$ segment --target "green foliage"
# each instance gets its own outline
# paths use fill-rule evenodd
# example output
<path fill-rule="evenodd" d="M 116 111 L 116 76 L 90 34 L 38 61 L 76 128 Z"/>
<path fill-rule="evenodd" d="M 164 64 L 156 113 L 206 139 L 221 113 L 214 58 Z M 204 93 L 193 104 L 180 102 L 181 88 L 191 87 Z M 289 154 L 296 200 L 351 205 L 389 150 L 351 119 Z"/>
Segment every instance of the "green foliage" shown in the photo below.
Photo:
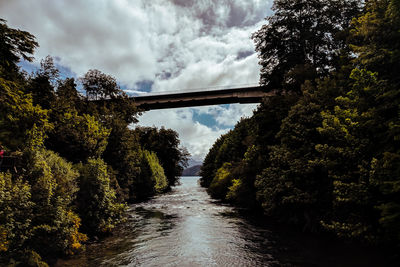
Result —
<path fill-rule="evenodd" d="M 137 202 L 148 198 L 155 194 L 155 187 L 154 189 L 155 182 L 152 176 L 152 171 L 148 161 L 143 150 L 140 151 L 139 166 L 139 172 L 135 179 L 132 179 L 132 183 L 130 187 L 130 201 Z"/>
<path fill-rule="evenodd" d="M 120 92 L 119 87 L 115 78 L 109 75 L 105 74 L 100 71 L 96 69 L 90 69 L 81 79 L 81 81 L 89 99 L 95 99 L 95 100 L 99 99 L 108 98 L 106 97 L 115 98 Z"/>
<path fill-rule="evenodd" d="M 232 185 L 228 187 L 228 192 L 226 195 L 226 199 L 229 200 L 235 200 L 240 199 L 241 196 L 245 196 L 246 194 L 241 192 L 245 190 L 243 190 L 243 182 L 239 179 L 233 179 L 232 181 Z"/>
<path fill-rule="evenodd" d="M 24 255 L 23 255 L 21 264 L 25 265 L 23 266 L 36 267 L 48 267 L 49 265 L 45 262 L 43 261 L 41 256 L 37 253 L 34 251 L 30 250 L 26 250 L 25 252 L 24 250 Z M 17 266 L 19 266 L 18 264 Z"/>
<path fill-rule="evenodd" d="M 105 127 L 93 116 L 87 114 L 79 115 L 75 110 L 59 112 L 58 114 L 54 113 L 52 115 L 54 122 L 54 130 L 49 135 L 49 139 L 46 144 L 51 148 L 57 151 L 64 157 L 73 162 L 85 161 L 88 157 L 100 157 L 106 148 L 107 144 L 107 139 L 109 136 L 111 131 Z"/>
<path fill-rule="evenodd" d="M 112 130 L 108 139 L 108 144 L 104 153 L 103 152 L 103 157 L 107 164 L 111 166 L 115 172 L 117 182 L 120 188 L 117 192 L 119 198 L 124 201 L 141 199 L 138 195 L 135 195 L 135 190 L 141 191 L 145 191 L 148 189 L 138 186 L 136 189 L 134 183 L 140 184 L 141 162 L 142 153 L 136 132 L 128 128 L 125 124 L 121 124 L 117 121 L 115 121 L 111 128 Z"/>
<path fill-rule="evenodd" d="M 29 240 L 31 236 L 31 224 L 33 215 L 32 211 L 34 204 L 31 199 L 31 188 L 29 184 L 21 179 L 12 180 L 11 174 L 1 173 L 0 171 L 0 264 L 4 264 L 1 259 L 8 260 L 20 250 L 26 246 L 27 240 Z"/>
<path fill-rule="evenodd" d="M 214 144 L 209 153 L 206 157 L 202 166 L 200 175 L 202 176 L 201 180 L 201 185 L 207 187 L 210 185 L 216 174 L 218 169 L 226 162 L 237 162 L 241 160 L 249 145 L 253 142 L 251 140 L 252 136 L 249 135 L 250 123 L 248 119 L 242 119 L 237 124 L 234 129 L 230 131 L 218 139 Z"/>
<path fill-rule="evenodd" d="M 31 56 L 38 45 L 33 35 L 25 31 L 14 29 L 8 27 L 5 20 L 0 19 L 0 77 L 11 80 L 19 77 L 18 71 L 19 69 L 17 65 L 21 56 L 24 60 L 31 61 L 34 59 Z"/>
<path fill-rule="evenodd" d="M 270 147 L 278 142 L 276 135 L 279 131 L 282 119 L 286 117 L 291 104 L 299 98 L 293 95 L 286 96 L 278 96 L 267 99 L 262 104 L 254 113 L 252 117 L 247 119 L 243 119 L 236 125 L 234 129 L 221 137 L 216 141 L 204 160 L 200 175 L 203 177 L 200 180 L 202 186 L 209 187 L 215 176 L 219 168 L 226 162 L 232 163 L 231 174 L 235 181 L 233 187 L 225 188 L 228 194 L 220 198 L 230 201 L 236 205 L 253 209 L 259 206 L 256 200 L 256 189 L 254 184 L 257 176 L 266 167 L 268 155 L 270 152 Z M 232 185 L 226 184 L 227 187 Z"/>
<path fill-rule="evenodd" d="M 227 135 L 223 135 L 217 139 L 209 151 L 204 160 L 201 168 L 200 175 L 201 176 L 200 181 L 201 186 L 206 187 L 208 188 L 216 174 L 216 172 L 218 168 L 215 162 L 215 158 L 216 158 L 219 151 L 219 149 L 223 143 L 226 136 Z"/>
<path fill-rule="evenodd" d="M 308 82 L 303 85 L 303 95 L 296 104 L 292 106 L 286 118 L 282 120 L 280 130 L 276 137 L 280 139 L 280 144 L 270 147 L 268 167 L 256 179 L 257 196 L 267 214 L 274 216 L 283 221 L 302 225 L 310 229 L 316 229 L 321 218 L 330 202 L 330 193 L 331 183 L 327 176 L 326 166 L 320 160 L 320 153 L 315 148 L 319 143 L 324 141 L 317 129 L 322 124 L 321 109 L 330 108 L 333 102 L 329 100 L 334 91 L 337 95 L 341 90 L 340 85 L 333 78 L 320 81 L 318 88 Z M 324 86 L 329 84 L 329 89 Z"/>
<path fill-rule="evenodd" d="M 346 47 L 346 35 L 344 30 L 359 10 L 360 1 L 356 0 L 347 1 L 309 0 L 275 0 L 272 8 L 275 13 L 267 18 L 268 23 L 252 35 L 259 57 L 261 67 L 260 84 L 267 85 L 269 89 L 298 91 L 305 80 L 313 80 L 318 77 L 324 76 L 337 67 L 339 56 Z"/>
<path fill-rule="evenodd" d="M 155 184 L 154 183 L 154 188 L 156 193 L 161 193 L 167 189 L 168 187 L 168 182 L 166 177 L 164 173 L 164 170 L 160 164 L 156 154 L 153 152 L 145 151 L 143 152 L 151 171 L 151 180 L 153 180 Z"/>
<path fill-rule="evenodd" d="M 88 238 L 79 232 L 80 224 L 80 218 L 73 211 L 73 204 L 78 190 L 77 181 L 79 173 L 72 168 L 72 164 L 67 162 L 52 151 L 44 150 L 28 151 L 27 160 L 28 171 L 26 174 L 31 185 L 32 200 L 35 204 L 34 213 L 31 224 L 32 228 L 32 236 L 29 242 L 29 246 L 42 255 L 73 254 L 81 249 L 81 243 Z M 48 246 L 51 242 L 52 246 Z"/>
<path fill-rule="evenodd" d="M 225 199 L 226 195 L 227 195 L 229 186 L 231 186 L 233 179 L 232 175 L 231 174 L 232 164 L 228 163 L 224 163 L 222 167 L 221 167 L 217 170 L 216 174 L 207 190 L 208 193 L 214 198 L 223 199 L 221 200 Z"/>
<path fill-rule="evenodd" d="M 178 134 L 174 131 L 170 129 L 163 128 L 159 129 L 147 127 L 137 127 L 136 130 L 139 136 L 140 142 L 143 146 L 143 148 L 149 151 L 153 151 L 156 153 L 161 165 L 163 168 L 168 181 L 168 187 L 173 186 L 177 183 L 179 178 L 181 175 L 184 168 L 187 164 L 189 154 L 185 148 L 180 148 L 179 146 L 180 142 L 178 138 Z"/>
<path fill-rule="evenodd" d="M 41 62 L 42 68 L 36 73 L 34 77 L 30 78 L 24 92 L 31 94 L 33 101 L 34 105 L 39 105 L 45 109 L 49 109 L 51 104 L 51 103 L 55 101 L 55 95 L 54 88 L 51 81 L 55 80 L 58 74 L 58 70 L 55 67 L 52 58 L 48 56 L 45 60 Z"/>
<path fill-rule="evenodd" d="M 398 0 L 371 0 L 366 2 L 366 6 L 364 14 L 353 21 L 354 27 L 352 31 L 352 42 L 351 46 L 353 50 L 357 55 L 356 62 L 369 70 L 378 73 L 381 79 L 388 79 L 398 87 L 400 83 L 400 78 L 398 74 L 398 70 L 400 66 L 400 10 Z"/>
<path fill-rule="evenodd" d="M 79 214 L 82 219 L 82 229 L 87 233 L 92 235 L 109 233 L 117 224 L 123 220 L 126 207 L 126 205 L 117 203 L 115 192 L 110 186 L 110 178 L 107 170 L 107 166 L 102 159 L 94 159 L 90 158 L 86 164 L 78 164 L 77 168 L 80 174 L 79 181 L 79 189 L 77 201 Z"/>
<path fill-rule="evenodd" d="M 7 166 L 13 174 L 0 173 L 0 265 L 25 266 L 47 266 L 42 259 L 73 254 L 82 250 L 82 243 L 88 239 L 82 231 L 92 236 L 108 233 L 122 220 L 126 205 L 121 203 L 127 200 L 136 201 L 162 192 L 175 183 L 187 159 L 186 151 L 178 147 L 179 143 L 176 132 L 164 129 L 156 131 L 155 139 L 139 141 L 139 132 L 129 129 L 129 124 L 137 122 L 137 112 L 134 102 L 120 88 L 115 78 L 96 70 L 90 70 L 80 80 L 87 93 L 86 100 L 77 90 L 74 78 L 59 79 L 59 73 L 50 55 L 41 61 L 41 69 L 29 76 L 25 73 L 19 71 L 17 64 L 21 57 L 28 61 L 32 60 L 31 54 L 38 45 L 32 35 L 26 32 L 9 28 L 4 20 L 0 20 L 0 142 L 14 166 Z M 164 157 L 160 164 L 155 153 L 144 151 L 141 146 L 156 147 L 159 154 Z M 111 103 L 99 102 L 105 99 L 113 99 Z M 75 169 L 70 162 L 79 163 Z M 89 103 L 89 99 L 101 100 Z"/>
<path fill-rule="evenodd" d="M 39 106 L 33 104 L 31 95 L 24 94 L 20 87 L 17 83 L 0 78 L 0 139 L 2 140 L 2 144 L 12 150 L 22 149 L 28 146 L 39 146 L 43 145 L 44 140 L 47 135 L 47 133 L 52 127 L 48 120 L 48 111 L 44 110 Z"/>
<path fill-rule="evenodd" d="M 265 156 L 260 146 L 252 145 L 248 147 L 248 148 L 242 160 L 235 164 L 235 168 L 232 169 L 232 177 L 236 178 L 232 181 L 232 185 L 227 189 L 229 190 L 226 196 L 226 200 L 238 206 L 244 207 L 250 209 L 255 209 L 259 207 L 259 205 L 256 200 L 256 190 L 255 185 L 256 175 L 265 167 L 266 161 Z"/>
<path fill-rule="evenodd" d="M 202 169 L 202 183 L 213 197 L 231 201 L 236 205 L 251 207 L 256 194 L 256 204 L 262 205 L 265 213 L 279 220 L 300 225 L 304 229 L 329 231 L 342 238 L 372 242 L 391 242 L 398 247 L 400 232 L 400 93 L 399 86 L 400 2 L 396 0 L 367 0 L 364 12 L 349 25 L 351 18 L 358 13 L 358 1 L 283 1 L 274 2 L 275 14 L 268 18 L 269 23 L 253 35 L 262 67 L 260 83 L 279 90 L 302 92 L 298 96 L 288 95 L 269 99 L 248 119 L 240 121 L 232 131 L 218 139 L 206 157 Z"/>

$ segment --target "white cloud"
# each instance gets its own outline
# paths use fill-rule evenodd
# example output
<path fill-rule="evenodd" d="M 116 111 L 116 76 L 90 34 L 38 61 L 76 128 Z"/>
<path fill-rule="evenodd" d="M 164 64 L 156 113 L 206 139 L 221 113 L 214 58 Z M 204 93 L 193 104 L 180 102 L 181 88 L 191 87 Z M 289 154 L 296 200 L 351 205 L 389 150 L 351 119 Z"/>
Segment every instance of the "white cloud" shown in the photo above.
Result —
<path fill-rule="evenodd" d="M 159 110 L 145 112 L 139 119 L 139 126 L 161 127 L 162 126 L 173 129 L 179 133 L 182 146 L 186 147 L 194 159 L 199 161 L 203 160 L 209 149 L 217 138 L 228 131 L 227 129 L 221 129 L 208 127 L 197 122 L 193 121 L 193 110 L 189 108 L 184 108 L 176 110 L 169 109 L 158 111 Z"/>
<path fill-rule="evenodd" d="M 218 125 L 222 126 L 233 127 L 241 118 L 245 118 L 251 116 L 258 105 L 256 104 L 230 104 L 227 108 L 222 106 L 215 106 L 199 107 L 193 108 L 201 114 L 208 114 L 213 116 L 218 124 Z"/>

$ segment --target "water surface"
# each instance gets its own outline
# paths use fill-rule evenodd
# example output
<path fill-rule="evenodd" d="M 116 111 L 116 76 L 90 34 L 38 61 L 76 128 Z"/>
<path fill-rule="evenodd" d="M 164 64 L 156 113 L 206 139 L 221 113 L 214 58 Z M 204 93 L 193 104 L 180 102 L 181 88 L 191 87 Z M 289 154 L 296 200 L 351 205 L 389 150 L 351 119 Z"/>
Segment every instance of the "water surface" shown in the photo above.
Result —
<path fill-rule="evenodd" d="M 146 202 L 132 205 L 128 212 L 129 220 L 111 236 L 97 243 L 87 246 L 87 251 L 68 260 L 59 260 L 55 266 L 234 266 L 379 266 L 379 257 L 372 254 L 363 249 L 348 247 L 332 242 L 289 231 L 279 230 L 275 227 L 268 226 L 263 222 L 258 222 L 241 215 L 234 208 L 211 199 L 204 190 L 198 184 L 199 177 L 182 177 L 181 184 L 165 195 L 158 196 Z"/>

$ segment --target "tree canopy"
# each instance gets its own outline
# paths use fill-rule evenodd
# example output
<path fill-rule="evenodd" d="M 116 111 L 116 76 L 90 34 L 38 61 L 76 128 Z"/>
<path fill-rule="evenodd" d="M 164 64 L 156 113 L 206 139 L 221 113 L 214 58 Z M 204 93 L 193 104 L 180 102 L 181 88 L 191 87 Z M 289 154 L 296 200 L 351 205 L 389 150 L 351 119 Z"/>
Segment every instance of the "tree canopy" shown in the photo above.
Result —
<path fill-rule="evenodd" d="M 360 1 L 356 0 L 275 0 L 272 9 L 275 13 L 265 19 L 269 22 L 252 35 L 259 58 L 259 64 L 261 65 L 260 84 L 266 86 L 270 89 L 300 92 L 300 86 L 305 81 L 325 76 L 330 72 L 337 69 L 340 57 L 346 50 L 346 35 L 349 23 L 359 10 Z"/>

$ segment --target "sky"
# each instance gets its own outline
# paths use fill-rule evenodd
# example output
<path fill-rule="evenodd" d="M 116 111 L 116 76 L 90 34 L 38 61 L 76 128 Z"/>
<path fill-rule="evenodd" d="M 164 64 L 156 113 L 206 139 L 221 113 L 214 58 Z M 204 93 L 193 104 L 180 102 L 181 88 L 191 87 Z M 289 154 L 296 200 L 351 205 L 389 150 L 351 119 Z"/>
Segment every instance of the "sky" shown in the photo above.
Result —
<path fill-rule="evenodd" d="M 259 79 L 259 65 L 251 35 L 265 24 L 264 18 L 271 14 L 271 0 L 79 0 L 0 0 L 0 18 L 6 19 L 9 27 L 21 29 L 29 32 L 35 36 L 40 46 L 36 51 L 34 64 L 24 63 L 20 66 L 29 71 L 34 70 L 47 55 L 52 56 L 64 77 L 81 77 L 90 69 L 97 69 L 107 74 L 114 76 L 127 93 L 148 92 L 173 92 L 220 86 L 255 85 Z M 201 161 L 217 138 L 231 129 L 241 117 L 249 117 L 257 106 L 253 104 L 232 104 L 226 105 L 147 111 L 140 116 L 138 125 L 171 128 L 179 133 L 181 144 L 187 148 L 195 161 Z"/>

